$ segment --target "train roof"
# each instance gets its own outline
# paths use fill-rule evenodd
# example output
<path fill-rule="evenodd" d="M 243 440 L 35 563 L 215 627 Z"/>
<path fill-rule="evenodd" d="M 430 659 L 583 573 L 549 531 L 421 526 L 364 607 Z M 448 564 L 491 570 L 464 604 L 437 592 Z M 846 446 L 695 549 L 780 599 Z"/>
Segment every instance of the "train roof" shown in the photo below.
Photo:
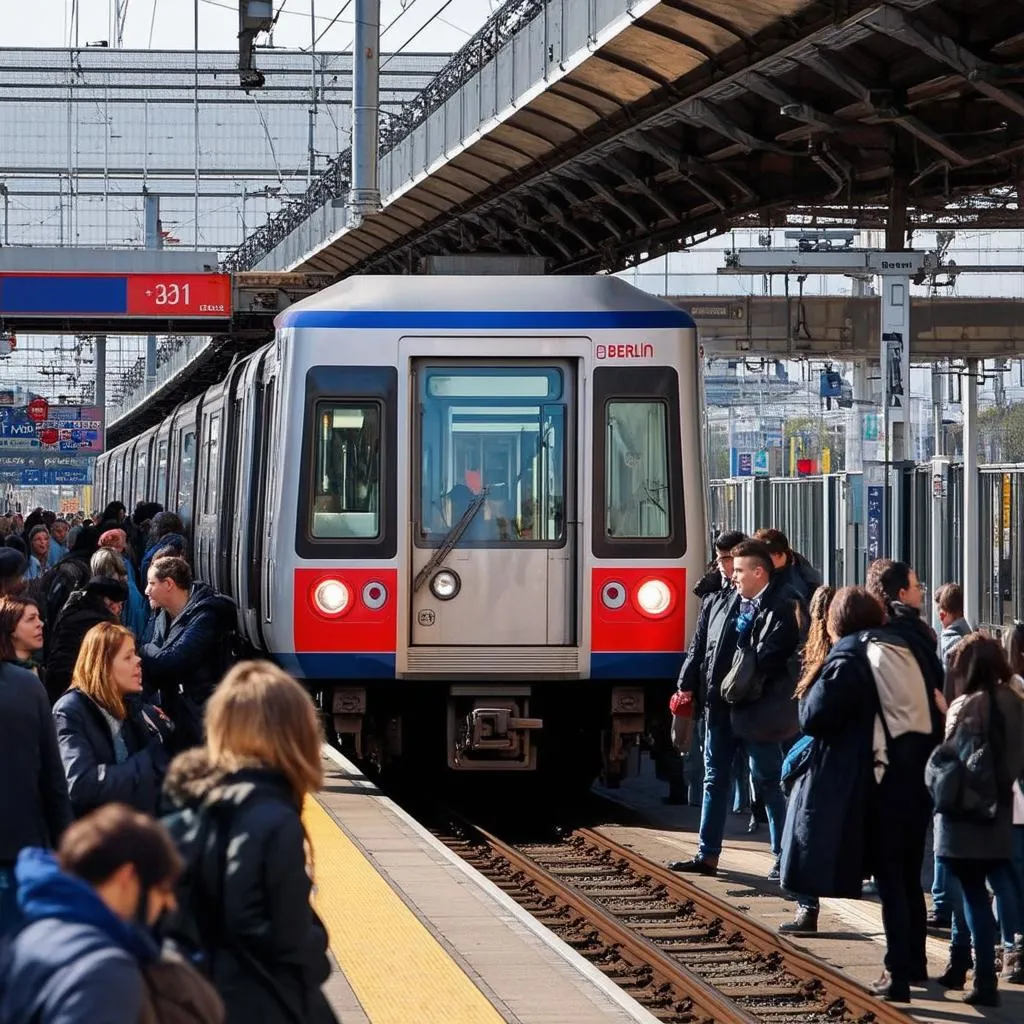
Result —
<path fill-rule="evenodd" d="M 289 307 L 277 317 L 276 327 L 349 327 L 405 329 L 505 329 L 694 328 L 694 322 L 687 311 L 611 276 L 519 276 L 368 275 L 353 276 Z"/>

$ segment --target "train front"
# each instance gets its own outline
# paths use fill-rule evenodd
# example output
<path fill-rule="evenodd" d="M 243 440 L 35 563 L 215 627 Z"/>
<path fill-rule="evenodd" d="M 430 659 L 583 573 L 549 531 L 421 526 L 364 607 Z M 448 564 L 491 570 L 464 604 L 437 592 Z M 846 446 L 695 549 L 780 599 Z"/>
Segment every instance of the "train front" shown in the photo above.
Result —
<path fill-rule="evenodd" d="M 285 376 L 298 400 L 288 422 L 306 459 L 284 459 L 283 494 L 294 474 L 299 498 L 293 534 L 285 501 L 277 556 L 295 561 L 290 637 L 274 633 L 286 664 L 324 688 L 338 737 L 380 765 L 444 766 L 455 772 L 529 772 L 588 781 L 602 766 L 609 777 L 620 775 L 650 712 L 665 707 L 696 612 L 687 590 L 705 560 L 705 529 L 696 335 L 688 315 L 613 278 L 354 278 L 294 307 L 283 319 Z"/>

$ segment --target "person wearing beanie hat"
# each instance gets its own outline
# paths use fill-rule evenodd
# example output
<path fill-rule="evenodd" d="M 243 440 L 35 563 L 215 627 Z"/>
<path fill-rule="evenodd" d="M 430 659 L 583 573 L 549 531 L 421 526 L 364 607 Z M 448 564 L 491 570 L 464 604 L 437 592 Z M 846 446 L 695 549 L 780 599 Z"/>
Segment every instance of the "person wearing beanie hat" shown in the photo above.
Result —
<path fill-rule="evenodd" d="M 109 577 L 91 577 L 83 588 L 72 593 L 49 632 L 50 638 L 46 658 L 46 687 L 52 705 L 70 685 L 75 664 L 85 635 L 95 625 L 101 622 L 119 623 L 123 605 L 128 596 L 128 589 L 125 583 Z"/>

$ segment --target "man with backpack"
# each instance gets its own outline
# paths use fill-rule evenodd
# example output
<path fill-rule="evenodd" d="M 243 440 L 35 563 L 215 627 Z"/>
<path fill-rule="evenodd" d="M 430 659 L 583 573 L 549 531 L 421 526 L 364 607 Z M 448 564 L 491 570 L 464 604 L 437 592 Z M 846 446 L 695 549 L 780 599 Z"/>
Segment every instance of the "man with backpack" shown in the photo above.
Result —
<path fill-rule="evenodd" d="M 203 714 L 206 703 L 234 659 L 234 641 L 237 631 L 236 606 L 231 599 L 214 591 L 206 584 L 194 581 L 190 566 L 183 557 L 166 556 L 155 559 L 148 569 L 145 594 L 157 615 L 152 638 L 141 650 L 144 686 L 148 692 L 160 690 L 163 707 L 176 726 L 175 749 L 180 751 L 201 743 L 203 739 Z"/>
<path fill-rule="evenodd" d="M 16 870 L 22 925 L 0 956 L 0 1023 L 5 1024 L 125 1024 L 177 1024 L 186 1020 L 202 1024 L 221 1024 L 224 1010 L 211 986 L 184 961 L 163 959 L 150 931 L 164 912 L 175 907 L 174 887 L 184 866 L 166 830 L 155 821 L 122 805 L 109 804 L 74 823 L 64 833 L 56 856 L 37 847 L 21 851 Z"/>

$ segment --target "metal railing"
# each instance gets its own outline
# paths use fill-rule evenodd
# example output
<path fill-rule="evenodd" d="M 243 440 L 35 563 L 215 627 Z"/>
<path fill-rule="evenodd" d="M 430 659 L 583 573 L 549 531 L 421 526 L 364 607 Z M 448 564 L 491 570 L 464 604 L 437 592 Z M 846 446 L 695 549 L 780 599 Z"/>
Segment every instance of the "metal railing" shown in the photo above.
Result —
<path fill-rule="evenodd" d="M 396 115 L 382 114 L 379 125 L 380 152 L 382 156 L 392 150 L 450 98 L 502 48 L 518 32 L 544 11 L 546 0 L 508 0 L 487 21 L 484 25 L 448 62 L 422 92 L 406 103 Z M 319 208 L 347 194 L 351 178 L 351 149 L 330 160 L 328 167 L 315 178 L 302 196 L 283 207 L 223 261 L 222 266 L 226 272 L 242 271 L 253 267 Z"/>

